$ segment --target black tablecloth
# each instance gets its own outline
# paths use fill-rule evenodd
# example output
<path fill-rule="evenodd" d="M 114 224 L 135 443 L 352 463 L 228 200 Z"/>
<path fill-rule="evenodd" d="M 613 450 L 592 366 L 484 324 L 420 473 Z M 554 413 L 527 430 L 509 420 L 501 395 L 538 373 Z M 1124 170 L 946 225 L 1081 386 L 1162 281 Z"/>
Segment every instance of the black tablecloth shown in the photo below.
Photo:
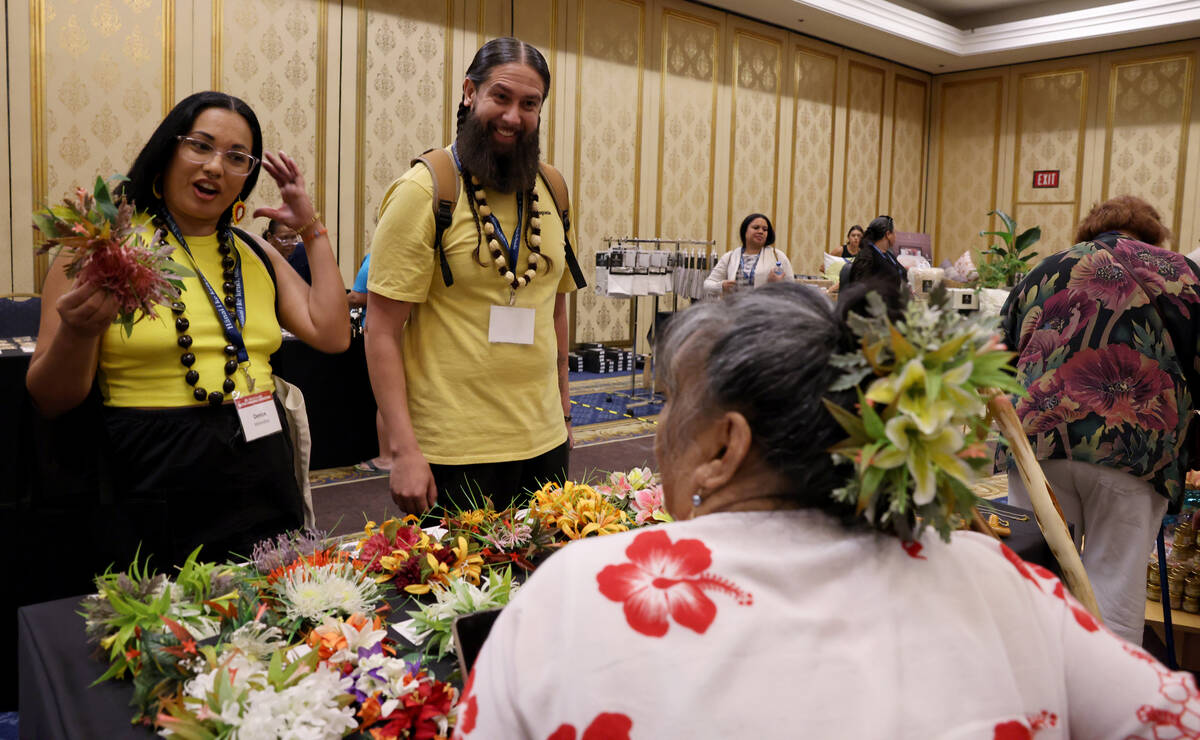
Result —
<path fill-rule="evenodd" d="M 30 559 L 0 591 L 0 634 L 16 635 L 16 608 L 88 590 L 92 573 L 80 567 L 80 555 L 96 551 L 91 544 L 105 539 L 95 503 L 79 499 L 79 491 L 69 491 L 67 486 L 47 485 L 37 477 L 38 462 L 87 477 L 78 461 L 86 459 L 95 442 L 89 408 L 78 409 L 53 422 L 41 419 L 34 411 L 24 386 L 30 355 L 19 350 L 0 350 L 0 539 L 11 553 L 30 553 Z M 287 339 L 271 361 L 276 374 L 301 388 L 304 393 L 312 440 L 312 470 L 351 464 L 376 456 L 375 405 L 367 374 L 363 338 L 358 335 L 344 354 L 325 355 L 294 339 Z M 17 669 L 12 661 L 0 666 L 0 712 L 15 709 L 17 702 Z"/>

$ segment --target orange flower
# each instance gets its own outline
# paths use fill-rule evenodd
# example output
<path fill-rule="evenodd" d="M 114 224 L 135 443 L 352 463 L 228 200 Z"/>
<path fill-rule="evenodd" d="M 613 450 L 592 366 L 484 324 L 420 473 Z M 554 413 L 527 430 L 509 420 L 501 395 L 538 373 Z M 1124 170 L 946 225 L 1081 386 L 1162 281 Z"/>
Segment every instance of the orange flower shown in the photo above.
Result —
<path fill-rule="evenodd" d="M 311 631 L 306 640 L 307 644 L 318 651 L 319 656 L 322 661 L 328 660 L 333 654 L 347 647 L 347 639 L 337 626 L 330 627 L 324 626 L 318 626 Z"/>

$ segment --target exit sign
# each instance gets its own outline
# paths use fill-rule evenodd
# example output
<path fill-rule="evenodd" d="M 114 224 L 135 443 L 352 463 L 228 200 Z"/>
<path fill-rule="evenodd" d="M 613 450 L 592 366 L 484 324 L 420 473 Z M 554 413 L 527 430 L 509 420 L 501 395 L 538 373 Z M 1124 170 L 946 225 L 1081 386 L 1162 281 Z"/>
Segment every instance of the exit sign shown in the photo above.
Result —
<path fill-rule="evenodd" d="M 1033 188 L 1055 188 L 1059 187 L 1059 170 L 1041 170 L 1033 172 Z"/>

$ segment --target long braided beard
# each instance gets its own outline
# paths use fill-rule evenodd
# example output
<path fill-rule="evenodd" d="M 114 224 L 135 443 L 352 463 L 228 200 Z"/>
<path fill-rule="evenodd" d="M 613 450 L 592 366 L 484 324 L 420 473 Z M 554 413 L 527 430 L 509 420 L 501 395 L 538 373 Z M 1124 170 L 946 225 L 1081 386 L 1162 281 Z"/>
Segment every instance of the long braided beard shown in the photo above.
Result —
<path fill-rule="evenodd" d="M 499 192 L 511 193 L 528 191 L 534 186 L 538 172 L 540 153 L 540 141 L 537 129 L 519 136 L 510 152 L 497 152 L 492 144 L 490 127 L 482 122 L 471 110 L 461 119 L 457 135 L 457 152 L 464 169 L 477 177 L 484 186 Z"/>

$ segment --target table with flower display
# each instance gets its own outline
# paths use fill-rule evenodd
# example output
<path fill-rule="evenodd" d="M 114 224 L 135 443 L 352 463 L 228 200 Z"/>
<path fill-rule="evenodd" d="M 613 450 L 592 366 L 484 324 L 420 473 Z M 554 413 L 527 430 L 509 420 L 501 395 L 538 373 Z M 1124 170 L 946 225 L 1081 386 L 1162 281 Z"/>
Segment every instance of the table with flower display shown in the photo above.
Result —
<path fill-rule="evenodd" d="M 552 483 L 531 494 L 523 510 L 499 511 L 486 507 L 446 513 L 439 526 L 422 528 L 414 517 L 370 524 L 356 537 L 333 541 L 311 532 L 289 533 L 256 546 L 250 563 L 205 563 L 195 553 L 168 578 L 138 564 L 96 577 L 97 594 L 36 604 L 19 609 L 20 714 L 23 738 L 149 737 L 155 729 L 188 737 L 210 737 L 236 728 L 246 737 L 276 737 L 304 723 L 310 737 L 370 736 L 377 738 L 448 737 L 458 717 L 456 705 L 463 677 L 455 659 L 454 618 L 502 608 L 527 572 L 564 544 L 583 537 L 602 536 L 669 519 L 662 509 L 661 488 L 648 468 L 610 476 L 604 484 Z"/>

